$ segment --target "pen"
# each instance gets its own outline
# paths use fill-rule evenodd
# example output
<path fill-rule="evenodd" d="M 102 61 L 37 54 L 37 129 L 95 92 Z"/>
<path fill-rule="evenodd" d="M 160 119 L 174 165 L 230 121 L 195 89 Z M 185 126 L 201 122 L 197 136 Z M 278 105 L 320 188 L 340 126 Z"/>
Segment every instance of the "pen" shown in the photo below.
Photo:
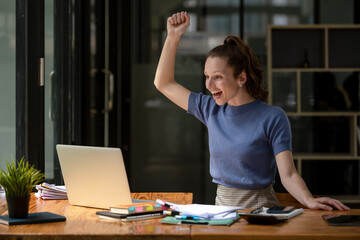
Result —
<path fill-rule="evenodd" d="M 258 213 L 262 212 L 263 211 L 263 207 L 256 209 L 250 212 L 251 213 L 255 214 Z"/>
<path fill-rule="evenodd" d="M 176 219 L 185 220 L 199 220 L 200 218 L 201 217 L 193 216 L 180 215 L 176 215 L 175 217 Z"/>
<path fill-rule="evenodd" d="M 181 215 L 183 214 L 177 211 L 164 210 L 163 213 L 165 215 L 172 216 Z"/>

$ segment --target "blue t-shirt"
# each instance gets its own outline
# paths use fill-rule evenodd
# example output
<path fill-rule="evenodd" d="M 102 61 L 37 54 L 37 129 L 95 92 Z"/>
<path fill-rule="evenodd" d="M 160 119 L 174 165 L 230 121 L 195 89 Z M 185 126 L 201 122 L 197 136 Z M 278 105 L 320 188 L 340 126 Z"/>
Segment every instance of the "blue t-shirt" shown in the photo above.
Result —
<path fill-rule="evenodd" d="M 276 166 L 275 156 L 279 153 L 286 150 L 292 151 L 291 144 L 291 131 L 289 121 L 284 111 L 280 108 L 275 106 L 271 106 L 264 102 L 257 100 L 241 106 L 231 106 L 227 104 L 220 106 L 216 104 L 212 97 L 202 94 L 191 93 L 189 98 L 188 107 L 188 113 L 192 114 L 207 126 L 209 138 L 210 164 L 210 172 L 214 183 L 229 187 L 252 190 L 266 187 L 275 182 Z"/>

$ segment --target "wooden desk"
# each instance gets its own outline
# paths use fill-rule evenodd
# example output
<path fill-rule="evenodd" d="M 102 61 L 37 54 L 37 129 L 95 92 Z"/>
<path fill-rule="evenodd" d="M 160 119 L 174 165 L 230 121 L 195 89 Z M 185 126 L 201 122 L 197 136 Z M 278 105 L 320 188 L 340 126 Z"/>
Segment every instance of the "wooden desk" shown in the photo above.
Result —
<path fill-rule="evenodd" d="M 42 212 L 47 211 L 66 216 L 67 220 L 62 222 L 7 226 L 0 223 L 0 239 L 7 239 L 11 240 L 28 239 L 89 239 L 93 240 L 100 239 L 166 239 L 190 239 L 190 225 L 185 225 L 171 226 L 158 223 L 159 219 L 155 219 L 143 221 L 131 222 L 116 222 L 100 221 L 96 213 L 99 209 L 88 208 L 84 207 L 71 206 L 67 200 L 42 200 L 32 196 L 30 203 L 30 212 Z M 157 198 L 176 203 L 185 204 L 192 203 L 192 193 L 134 193 L 132 198 L 156 200 Z M 5 202 L 5 197 L 0 197 L 1 204 Z"/>
<path fill-rule="evenodd" d="M 294 206 L 296 208 L 306 208 L 296 200 L 293 196 L 288 193 L 276 193 L 276 197 L 278 200 L 280 205 L 283 206 Z"/>
<path fill-rule="evenodd" d="M 360 209 L 354 209 L 346 212 L 334 211 L 325 211 L 304 209 L 304 213 L 285 222 L 273 225 L 259 225 L 249 224 L 243 219 L 235 223 L 230 227 L 219 227 L 197 226 L 192 226 L 191 233 L 191 239 L 197 240 L 220 239 L 232 240 L 233 239 L 249 239 L 280 240 L 285 240 L 294 239 L 298 240 L 302 239 L 317 240 L 337 240 L 360 239 L 360 227 L 352 226 L 330 226 L 322 219 L 321 215 L 334 214 L 349 214 L 360 215 Z"/>
<path fill-rule="evenodd" d="M 242 219 L 229 227 L 218 226 L 188 225 L 168 225 L 160 224 L 157 219 L 135 222 L 104 222 L 99 220 L 95 213 L 96 209 L 72 206 L 65 200 L 40 200 L 32 197 L 30 207 L 31 212 L 49 211 L 66 216 L 67 222 L 50 223 L 27 225 L 12 226 L 0 225 L 0 239 L 93 239 L 190 239 L 277 239 L 313 239 L 318 240 L 323 239 L 329 240 L 360 239 L 360 227 L 336 227 L 328 226 L 321 216 L 327 214 L 355 214 L 360 215 L 360 209 L 355 209 L 346 212 L 332 211 L 305 210 L 303 214 L 292 219 L 286 222 L 274 225 L 255 225 L 249 224 Z M 182 204 L 191 203 L 192 199 L 192 194 L 188 195 L 179 193 L 151 193 L 147 194 L 134 194 L 133 197 L 147 199 L 153 199 L 160 198 L 169 201 L 177 202 Z M 5 199 L 0 197 L 0 202 L 4 203 Z"/>

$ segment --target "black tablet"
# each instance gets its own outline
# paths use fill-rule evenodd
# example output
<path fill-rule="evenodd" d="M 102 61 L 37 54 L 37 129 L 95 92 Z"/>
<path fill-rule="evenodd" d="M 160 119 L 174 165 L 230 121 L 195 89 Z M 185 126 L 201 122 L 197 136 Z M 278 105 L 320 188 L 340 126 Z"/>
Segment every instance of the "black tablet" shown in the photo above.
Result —
<path fill-rule="evenodd" d="M 336 226 L 360 226 L 360 215 L 323 215 L 322 217 L 329 225 Z"/>

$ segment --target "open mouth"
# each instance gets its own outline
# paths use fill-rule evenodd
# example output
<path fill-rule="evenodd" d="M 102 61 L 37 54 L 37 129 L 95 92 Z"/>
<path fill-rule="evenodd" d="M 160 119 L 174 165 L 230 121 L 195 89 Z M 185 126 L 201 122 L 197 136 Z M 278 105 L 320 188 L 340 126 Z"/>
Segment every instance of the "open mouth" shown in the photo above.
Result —
<path fill-rule="evenodd" d="M 222 93 L 222 91 L 220 91 L 218 92 L 212 93 L 213 97 L 213 98 L 217 99 L 220 98 L 220 97 Z"/>

